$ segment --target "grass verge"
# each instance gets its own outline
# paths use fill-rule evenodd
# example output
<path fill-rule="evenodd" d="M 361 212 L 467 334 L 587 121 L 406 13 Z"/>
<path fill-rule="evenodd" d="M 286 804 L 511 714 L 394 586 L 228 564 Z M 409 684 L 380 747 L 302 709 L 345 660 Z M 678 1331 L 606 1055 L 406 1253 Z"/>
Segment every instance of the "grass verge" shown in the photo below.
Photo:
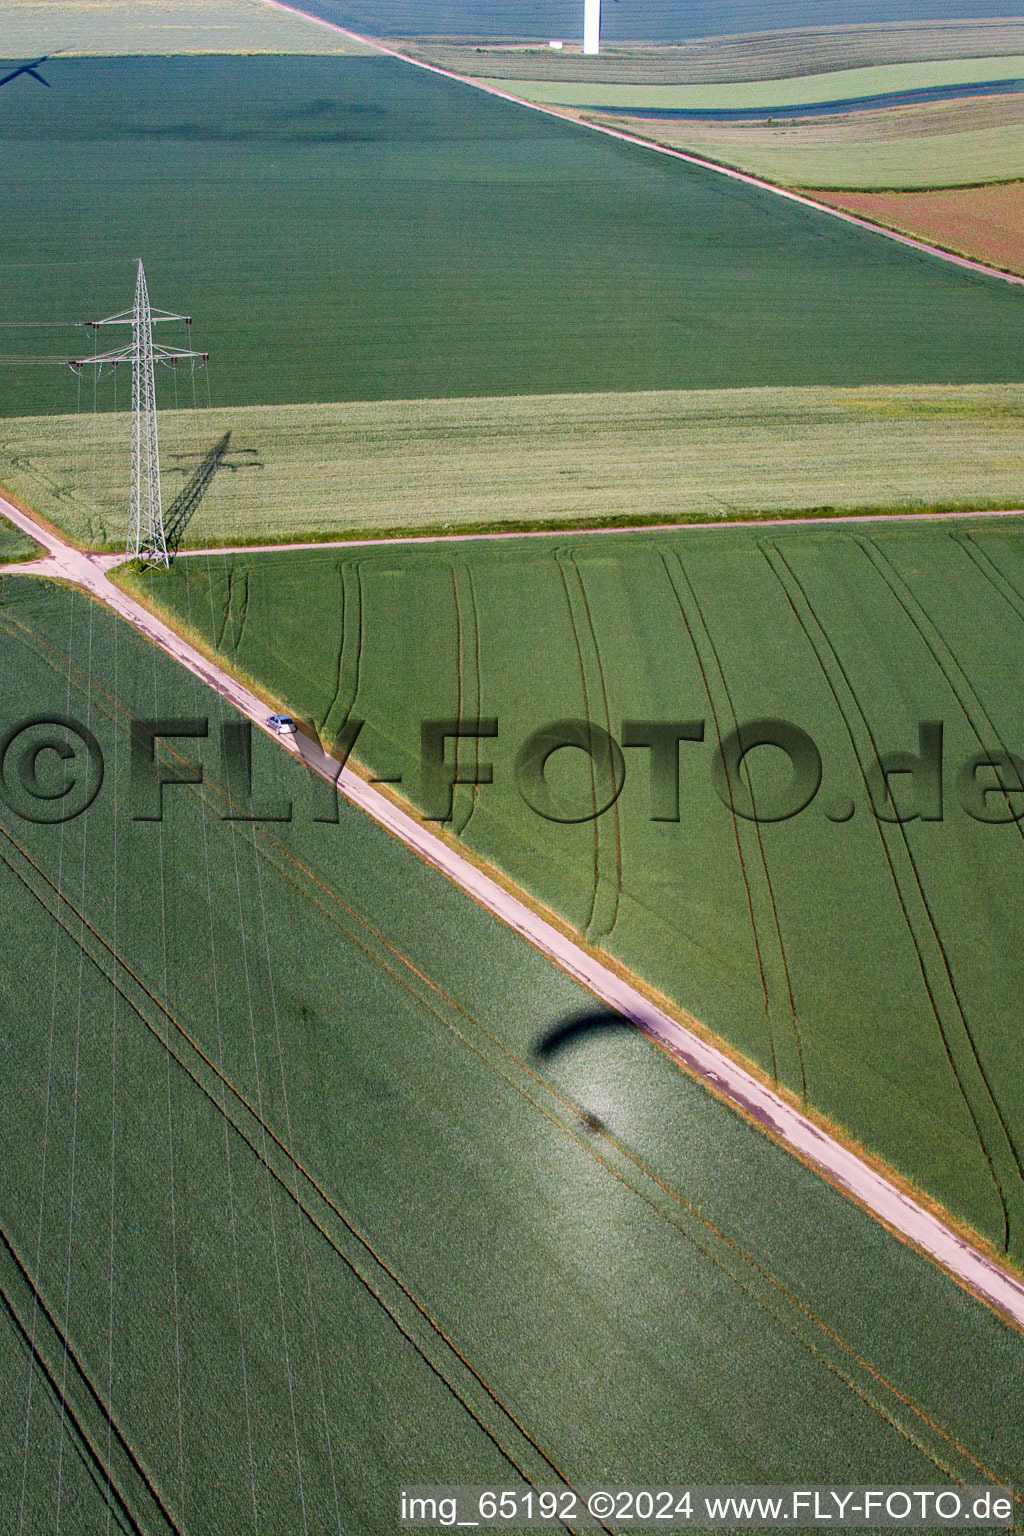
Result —
<path fill-rule="evenodd" d="M 0 517 L 0 564 L 30 561 L 41 556 L 44 552 L 41 546 L 4 518 Z"/>

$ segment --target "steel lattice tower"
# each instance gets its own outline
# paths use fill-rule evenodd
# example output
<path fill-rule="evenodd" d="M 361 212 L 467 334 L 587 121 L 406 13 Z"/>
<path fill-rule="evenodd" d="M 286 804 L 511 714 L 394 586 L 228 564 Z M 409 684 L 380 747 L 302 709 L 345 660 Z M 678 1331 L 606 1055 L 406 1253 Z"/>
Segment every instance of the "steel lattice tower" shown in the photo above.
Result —
<path fill-rule="evenodd" d="M 190 350 L 166 348 L 154 345 L 152 329 L 155 322 L 180 321 L 191 326 L 191 317 L 152 310 L 142 261 L 138 261 L 134 309 L 87 324 L 94 330 L 106 325 L 132 324 L 132 341 L 127 347 L 77 360 L 71 365 L 80 371 L 87 365 L 115 367 L 127 361 L 132 367 L 132 398 L 129 530 L 126 552 L 129 558 L 137 558 L 149 565 L 170 565 L 163 519 L 160 478 L 155 379 L 155 362 L 177 363 L 181 359 L 208 361 L 208 354 Z"/>
<path fill-rule="evenodd" d="M 128 543 L 126 553 L 150 563 L 168 565 L 169 559 L 163 522 L 159 464 L 152 324 L 152 317 L 143 265 L 139 260 L 133 316 L 132 369 L 131 471 Z"/>

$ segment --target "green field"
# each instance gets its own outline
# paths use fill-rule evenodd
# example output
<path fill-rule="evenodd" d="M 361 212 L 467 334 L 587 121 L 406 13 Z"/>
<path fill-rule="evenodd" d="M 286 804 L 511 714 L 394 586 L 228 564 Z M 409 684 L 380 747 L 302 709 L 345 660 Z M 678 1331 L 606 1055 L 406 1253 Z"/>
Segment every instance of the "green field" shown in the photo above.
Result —
<path fill-rule="evenodd" d="M 1024 1262 L 1017 826 L 980 826 L 959 809 L 953 767 L 980 744 L 1020 750 L 1024 537 L 1016 518 L 894 529 L 572 533 L 572 524 L 855 508 L 1022 505 L 1020 295 L 769 196 L 378 57 L 254 0 L 6 0 L 0 52 L 48 60 L 49 91 L 23 79 L 0 91 L 0 483 L 85 546 L 119 548 L 125 537 L 128 369 L 93 383 L 56 363 L 120 337 L 71 325 L 127 306 L 141 255 L 155 306 L 189 311 L 210 370 L 159 372 L 163 505 L 185 545 L 559 522 L 557 537 L 181 558 L 165 574 L 122 573 L 184 630 L 334 741 L 354 713 L 366 717 L 356 756 L 429 810 L 417 759 L 423 718 L 496 714 L 501 733 L 456 762 L 494 761 L 494 784 L 456 787 L 451 833 L 811 1107 L 847 1130 L 1019 1265 Z M 0 575 L 0 1435 L 0 1528 L 43 1536 L 374 1536 L 399 1529 L 399 1493 L 414 1484 L 1024 1484 L 1024 1337 L 743 1118 L 504 925 L 256 730 L 249 788 L 224 743 L 239 718 L 197 678 L 72 585 Z M 516 748 L 534 726 L 565 716 L 707 718 L 706 742 L 683 745 L 681 820 L 651 821 L 646 755 L 630 748 L 624 793 L 597 822 L 549 823 L 512 790 Z M 826 781 L 813 806 L 792 820 L 757 827 L 716 799 L 709 771 L 716 736 L 757 713 L 799 720 L 821 745 Z M 578 0 L 313 0 L 313 8 L 372 30 L 579 26 Z M 860 776 L 871 746 L 914 748 L 919 717 L 946 722 L 947 819 L 878 826 Z M 606 5 L 608 28 L 671 35 L 822 20 L 825 0 L 778 6 Z M 54 820 L 90 774 L 62 757 L 67 726 L 94 736 L 105 772 L 84 815 Z M 162 721 L 163 818 L 132 753 Z M 595 793 L 560 754 L 550 774 L 561 793 Z M 0 564 L 38 550 L 0 520 Z M 983 0 L 931 0 L 940 16 L 984 8 Z"/>
<path fill-rule="evenodd" d="M 762 120 L 743 122 L 677 121 L 595 113 L 586 115 L 612 128 L 698 154 L 785 185 L 810 188 L 909 189 L 971 186 L 1019 179 L 1024 158 L 1024 94 L 889 108 L 798 121 Z"/>
<path fill-rule="evenodd" d="M 1024 377 L 1021 300 L 1016 292 L 762 193 L 380 58 L 211 58 L 52 61 L 50 91 L 6 92 L 0 126 L 5 273 L 0 355 L 74 356 L 93 342 L 81 329 L 19 331 L 11 323 L 71 321 L 116 313 L 132 299 L 135 255 L 144 256 L 153 304 L 194 314 L 193 339 L 212 354 L 210 384 L 217 405 L 775 385 L 1006 382 Z M 79 382 L 57 366 L 0 369 L 0 416 L 75 412 Z M 81 382 L 83 408 L 91 405 L 88 375 Z"/>
<path fill-rule="evenodd" d="M 307 775 L 262 735 L 253 752 L 257 804 L 227 798 L 218 745 L 220 705 L 196 680 L 80 594 L 16 577 L 0 584 L 2 718 L 68 713 L 94 731 L 107 763 L 102 789 L 84 818 L 46 827 L 0 809 L 0 882 L 9 942 L 0 955 L 0 1037 L 5 1065 L 0 1170 L 0 1291 L 3 1295 L 0 1502 L 31 1530 L 99 1531 L 113 1501 L 113 1529 L 311 1532 L 396 1530 L 398 1490 L 411 1483 L 650 1479 L 682 1464 L 693 1481 L 859 1480 L 867 1468 L 881 1483 L 1022 1482 L 1022 1338 L 684 1075 L 634 1031 L 605 1031 L 545 1059 L 536 1048 L 554 1026 L 594 1009 L 590 996 L 345 802 L 336 827 L 311 821 L 326 810 Z M 163 822 L 134 820 L 128 738 L 132 719 L 205 715 L 212 739 L 171 743 L 157 755 L 176 774 L 201 757 L 206 783 L 167 790 Z M 224 820 L 225 812 L 280 810 L 293 801 L 291 823 Z"/>
<path fill-rule="evenodd" d="M 418 767 L 423 718 L 497 716 L 501 736 L 480 749 L 495 766 L 495 786 L 459 790 L 453 830 L 594 944 L 632 969 L 1020 1262 L 1024 1257 L 1022 1046 L 1017 1005 L 1020 827 L 984 825 L 967 815 L 954 788 L 956 770 L 973 752 L 1020 747 L 1024 734 L 1016 679 L 1024 662 L 1024 549 L 1020 523 L 1002 520 L 940 527 L 566 535 L 520 542 L 189 559 L 144 580 L 150 597 L 209 638 L 227 660 L 332 738 L 352 711 L 367 720 L 356 753 L 376 775 L 402 775 L 403 793 L 429 808 Z M 517 751 L 530 732 L 550 722 L 586 716 L 619 734 L 623 718 L 706 720 L 705 745 L 683 745 L 681 823 L 650 820 L 645 758 L 629 751 L 627 787 L 611 812 L 578 825 L 551 824 L 526 807 L 512 781 Z M 761 825 L 730 816 L 711 784 L 712 745 L 737 722 L 764 717 L 790 719 L 812 735 L 825 765 L 820 799 L 795 819 Z M 919 721 L 945 722 L 945 819 L 889 825 L 869 813 L 862 776 L 874 753 L 917 749 Z M 834 823 L 822 812 L 854 796 L 856 815 Z"/>
<path fill-rule="evenodd" d="M 568 72 L 564 80 L 505 79 L 484 80 L 539 102 L 595 109 L 610 107 L 646 109 L 709 110 L 764 108 L 767 115 L 772 109 L 807 104 L 821 104 L 948 85 L 975 84 L 1015 77 L 1024 73 L 1024 55 L 865 66 L 791 78 L 710 84 L 620 84 L 577 80 Z"/>
<path fill-rule="evenodd" d="M 30 538 L 24 534 L 5 519 L 0 518 L 0 564 L 16 562 L 33 559 L 42 554 L 42 549 Z"/>
<path fill-rule="evenodd" d="M 928 387 L 852 390 L 800 389 L 535 397 L 245 408 L 161 413 L 164 507 L 176 544 L 184 548 L 336 538 L 356 534 L 758 517 L 811 512 L 1010 507 L 1024 505 L 1024 453 L 1020 442 L 1023 404 L 1019 386 Z M 127 536 L 128 425 L 120 415 L 0 420 L 0 482 L 81 545 L 119 550 Z M 204 461 L 213 469 L 202 496 L 194 500 Z"/>
<path fill-rule="evenodd" d="M 322 26 L 274 9 L 259 0 L 69 0 L 4 0 L 3 28 L 0 43 L 6 56 L 32 58 L 57 49 L 64 55 L 168 55 L 215 52 L 333 54 L 366 52 L 366 48 Z M 27 80 L 18 89 L 33 87 Z"/>
<path fill-rule="evenodd" d="M 877 108 L 801 119 L 771 119 L 775 107 L 1019 73 L 1024 31 L 1020 20 L 999 20 L 816 28 L 713 38 L 676 45 L 612 44 L 595 58 L 534 47 L 415 40 L 417 56 L 540 102 L 568 104 L 590 121 L 704 156 L 786 185 L 817 187 L 945 187 L 1014 179 L 1020 175 L 1024 142 L 1023 96 L 1011 94 Z M 764 107 L 765 118 L 752 121 L 679 120 L 644 117 L 646 108 L 714 109 Z M 637 116 L 602 112 L 602 106 L 636 106 Z"/>

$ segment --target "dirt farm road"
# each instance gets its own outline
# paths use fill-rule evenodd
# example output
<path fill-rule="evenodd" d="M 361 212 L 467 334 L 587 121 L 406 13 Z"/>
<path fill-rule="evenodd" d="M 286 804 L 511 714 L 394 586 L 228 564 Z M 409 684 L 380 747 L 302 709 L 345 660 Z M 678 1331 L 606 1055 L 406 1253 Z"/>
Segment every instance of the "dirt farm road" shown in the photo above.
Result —
<path fill-rule="evenodd" d="M 314 552 L 323 549 L 425 544 L 438 544 L 515 539 L 561 538 L 567 535 L 710 532 L 747 528 L 757 529 L 842 526 L 876 523 L 929 522 L 983 518 L 1024 517 L 1024 509 L 1009 508 L 980 512 L 975 511 L 842 514 L 819 516 L 654 523 L 619 525 L 556 527 L 548 529 L 505 529 L 474 532 L 383 535 L 357 538 L 189 548 L 178 551 L 177 558 L 210 557 L 256 553 Z M 99 568 L 110 569 L 124 561 L 122 554 L 102 554 L 91 556 Z"/>
<path fill-rule="evenodd" d="M 320 749 L 318 745 L 301 735 L 273 739 L 336 787 L 343 795 L 579 982 L 603 1003 L 619 1012 L 671 1053 L 683 1067 L 896 1233 L 1019 1328 L 1024 1329 L 1024 1285 L 906 1193 L 676 1017 L 655 1004 L 627 980 L 498 883 L 418 819 Z M 107 572 L 120 557 L 94 555 L 74 548 L 0 495 L 0 513 L 45 548 L 44 558 L 0 568 L 5 575 L 48 576 L 77 584 L 218 693 L 264 731 L 267 705 L 109 580 Z"/>

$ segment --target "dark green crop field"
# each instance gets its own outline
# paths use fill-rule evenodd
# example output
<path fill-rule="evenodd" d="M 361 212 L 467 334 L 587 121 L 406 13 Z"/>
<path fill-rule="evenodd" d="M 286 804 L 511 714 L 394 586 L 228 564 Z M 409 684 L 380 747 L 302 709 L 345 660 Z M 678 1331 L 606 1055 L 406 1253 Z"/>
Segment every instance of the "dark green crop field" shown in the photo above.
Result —
<path fill-rule="evenodd" d="M 264 815 L 292 800 L 292 822 L 224 820 L 258 806 L 224 793 L 218 701 L 194 679 L 79 594 L 14 577 L 0 584 L 0 715 L 8 732 L 26 713 L 70 716 L 93 733 L 106 762 L 103 783 L 85 814 L 59 825 L 27 820 L 8 753 L 0 818 L 0 888 L 7 940 L 0 952 L 0 1276 L 2 1357 L 0 1507 L 27 1530 L 374 1532 L 397 1529 L 398 1490 L 411 1483 L 654 1479 L 681 1465 L 694 1481 L 862 1480 L 909 1484 L 1024 1478 L 1022 1337 L 681 1074 L 669 1058 L 631 1030 L 603 1031 L 544 1056 L 551 1031 L 593 1009 L 593 999 L 345 802 L 332 826 L 304 771 L 260 735 L 253 754 L 254 794 Z M 163 716 L 208 718 L 210 739 L 177 739 L 156 754 L 168 773 L 202 761 L 206 782 L 166 790 L 163 822 L 140 820 L 128 766 L 131 722 Z M 58 759 L 43 751 L 36 769 L 52 792 Z"/>
<path fill-rule="evenodd" d="M 193 344 L 212 352 L 210 383 L 215 405 L 799 384 L 1010 382 L 1024 378 L 1024 299 L 999 280 L 974 276 L 783 200 L 382 58 L 54 59 L 50 91 L 6 91 L 0 125 L 3 286 L 0 356 L 73 356 L 95 345 L 85 330 L 15 330 L 11 322 L 79 321 L 116 313 L 132 302 L 136 256 L 144 258 L 153 305 L 194 315 Z M 13 417 L 76 411 L 79 381 L 55 366 L 0 368 L 0 414 Z M 160 403 L 175 403 L 175 380 L 160 370 Z M 181 343 L 183 327 L 160 326 L 157 340 Z M 94 408 L 89 374 L 81 382 L 82 409 Z M 98 393 L 99 409 L 114 404 L 109 378 Z M 192 403 L 188 376 L 180 382 L 181 403 Z"/>
<path fill-rule="evenodd" d="M 403 792 L 434 815 L 446 811 L 419 767 L 422 720 L 494 716 L 500 735 L 479 745 L 480 760 L 494 764 L 494 784 L 457 789 L 453 830 L 596 945 L 628 965 L 1020 1262 L 1024 1257 L 1024 1043 L 1019 1025 L 1022 835 L 1020 798 L 980 794 L 982 822 L 957 774 L 978 753 L 1024 753 L 1024 720 L 1017 681 L 1024 666 L 1024 530 L 1016 519 L 966 525 L 585 535 L 187 560 L 145 582 L 153 597 L 214 640 L 223 656 L 333 738 L 351 713 L 367 721 L 355 752 L 377 775 L 402 775 Z M 516 788 L 517 754 L 532 731 L 564 719 L 589 719 L 620 739 L 624 720 L 704 721 L 704 740 L 681 743 L 679 816 L 651 786 L 647 751 L 626 747 L 624 789 L 610 811 L 577 824 L 551 823 L 529 807 Z M 712 782 L 715 748 L 739 723 L 780 717 L 807 732 L 822 759 L 821 791 L 802 813 L 768 822 L 746 818 Z M 870 808 L 865 776 L 878 756 L 919 753 L 921 722 L 943 725 L 942 762 L 928 782 L 894 774 L 896 803 L 874 797 L 882 812 L 915 819 L 881 821 Z M 786 806 L 787 761 L 767 746 L 752 756 L 759 792 Z M 571 779 L 584 754 L 563 750 L 551 764 L 583 818 L 591 808 L 590 779 Z M 460 772 L 470 772 L 478 747 L 463 742 Z M 990 767 L 974 783 L 999 788 Z M 936 780 L 946 791 L 934 820 Z"/>

